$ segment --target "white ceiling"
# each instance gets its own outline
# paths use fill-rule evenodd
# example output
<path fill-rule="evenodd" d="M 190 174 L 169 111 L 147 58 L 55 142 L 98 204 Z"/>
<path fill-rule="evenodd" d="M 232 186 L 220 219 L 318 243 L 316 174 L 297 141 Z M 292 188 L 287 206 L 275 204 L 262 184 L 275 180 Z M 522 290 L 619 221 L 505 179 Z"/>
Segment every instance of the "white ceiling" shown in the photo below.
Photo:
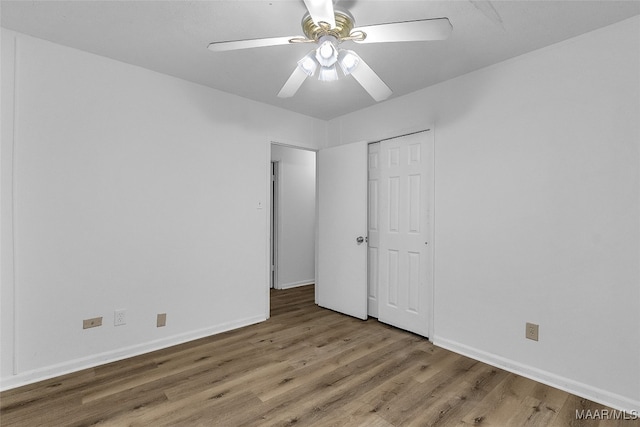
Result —
<path fill-rule="evenodd" d="M 191 81 L 227 92 L 322 119 L 330 119 L 376 103 L 350 76 L 335 82 L 320 82 L 310 77 L 292 99 L 281 99 L 276 96 L 299 59 L 310 49 L 310 45 L 290 45 L 216 53 L 207 50 L 208 42 L 254 38 L 303 35 L 299 24 L 306 11 L 303 0 L 163 1 L 2 1 L 0 10 L 3 27 Z M 453 34 L 447 41 L 351 45 L 393 90 L 393 98 L 495 63 L 640 14 L 640 1 L 550 1 L 491 1 L 502 22 L 492 20 L 479 9 L 490 3 L 465 0 L 433 1 L 417 1 L 339 0 L 335 6 L 348 9 L 355 17 L 356 26 L 428 18 L 448 17 L 453 26 Z"/>

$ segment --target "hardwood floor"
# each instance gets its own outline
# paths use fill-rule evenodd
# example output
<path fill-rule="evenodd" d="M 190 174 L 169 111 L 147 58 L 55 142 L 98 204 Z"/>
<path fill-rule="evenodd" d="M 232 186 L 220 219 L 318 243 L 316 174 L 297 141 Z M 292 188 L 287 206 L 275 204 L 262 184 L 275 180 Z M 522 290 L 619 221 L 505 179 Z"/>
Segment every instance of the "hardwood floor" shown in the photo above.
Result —
<path fill-rule="evenodd" d="M 603 406 L 436 347 L 423 338 L 385 325 L 373 319 L 363 322 L 316 306 L 313 301 L 313 285 L 281 291 L 271 291 L 271 319 L 265 322 L 159 351 L 0 393 L 0 422 L 1 426 L 274 426 L 501 426 L 640 426 L 640 420 L 601 420 Z M 576 411 L 592 415 L 586 420 L 576 420 Z"/>

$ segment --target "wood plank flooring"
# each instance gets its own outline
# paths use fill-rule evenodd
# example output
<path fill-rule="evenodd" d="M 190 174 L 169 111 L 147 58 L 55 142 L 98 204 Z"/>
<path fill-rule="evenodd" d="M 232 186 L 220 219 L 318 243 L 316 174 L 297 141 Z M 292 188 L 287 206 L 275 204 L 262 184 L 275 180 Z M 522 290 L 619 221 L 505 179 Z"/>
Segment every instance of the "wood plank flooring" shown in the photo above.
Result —
<path fill-rule="evenodd" d="M 136 357 L 0 393 L 0 422 L 1 426 L 274 426 L 364 426 L 379 427 L 400 426 L 640 426 L 640 420 L 601 420 L 601 411 L 611 409 L 434 346 L 425 339 L 380 323 L 373 319 L 364 322 L 315 306 L 313 285 L 271 293 L 271 318 L 265 322 Z M 591 411 L 591 420 L 576 420 L 576 411 Z"/>

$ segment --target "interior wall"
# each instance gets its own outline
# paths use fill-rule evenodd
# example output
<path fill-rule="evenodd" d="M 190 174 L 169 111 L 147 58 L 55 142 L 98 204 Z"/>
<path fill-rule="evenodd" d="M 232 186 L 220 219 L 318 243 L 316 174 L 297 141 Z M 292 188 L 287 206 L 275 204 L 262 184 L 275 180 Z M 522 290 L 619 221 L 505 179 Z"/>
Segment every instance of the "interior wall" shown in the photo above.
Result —
<path fill-rule="evenodd" d="M 273 144 L 271 150 L 271 160 L 279 162 L 278 179 L 279 186 L 278 191 L 277 250 L 278 256 L 278 269 L 276 288 L 282 289 L 314 283 L 315 279 L 315 235 L 316 191 L 316 153 L 312 151 Z"/>
<path fill-rule="evenodd" d="M 435 286 L 434 343 L 620 409 L 640 410 L 640 123 L 640 61 L 639 16 L 563 42 L 331 121 L 328 141 L 343 143 L 365 140 L 371 141 L 435 124 Z M 525 339 L 525 322 L 540 324 L 539 342 Z"/>
<path fill-rule="evenodd" d="M 2 41 L 2 334 L 1 367 L 2 389 L 264 320 L 268 315 L 268 205 L 269 147 L 272 140 L 295 141 L 300 145 L 315 149 L 325 141 L 326 123 L 106 58 L 3 30 Z M 82 320 L 102 316 L 102 327 L 83 330 Z M 126 309 L 126 325 L 114 327 L 115 309 Z M 167 313 L 167 327 L 156 328 L 156 314 Z"/>

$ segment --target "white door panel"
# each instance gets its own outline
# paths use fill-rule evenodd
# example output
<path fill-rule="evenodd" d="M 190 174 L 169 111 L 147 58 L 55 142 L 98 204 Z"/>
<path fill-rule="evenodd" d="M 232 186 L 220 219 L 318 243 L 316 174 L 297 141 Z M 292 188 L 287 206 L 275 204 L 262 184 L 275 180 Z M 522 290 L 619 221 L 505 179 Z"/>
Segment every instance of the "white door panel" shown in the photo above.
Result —
<path fill-rule="evenodd" d="M 316 284 L 316 301 L 320 306 L 362 319 L 367 319 L 367 243 L 357 243 L 357 237 L 365 237 L 367 230 L 367 144 L 363 142 L 322 149 L 318 153 L 318 242 Z"/>
<path fill-rule="evenodd" d="M 428 336 L 431 309 L 432 287 L 432 270 L 433 266 L 431 248 L 428 244 L 431 235 L 433 174 L 432 139 L 430 132 L 422 132 L 380 142 L 378 195 L 379 205 L 378 221 L 379 225 L 377 252 L 378 250 L 378 317 L 381 321 L 424 336 Z"/>

